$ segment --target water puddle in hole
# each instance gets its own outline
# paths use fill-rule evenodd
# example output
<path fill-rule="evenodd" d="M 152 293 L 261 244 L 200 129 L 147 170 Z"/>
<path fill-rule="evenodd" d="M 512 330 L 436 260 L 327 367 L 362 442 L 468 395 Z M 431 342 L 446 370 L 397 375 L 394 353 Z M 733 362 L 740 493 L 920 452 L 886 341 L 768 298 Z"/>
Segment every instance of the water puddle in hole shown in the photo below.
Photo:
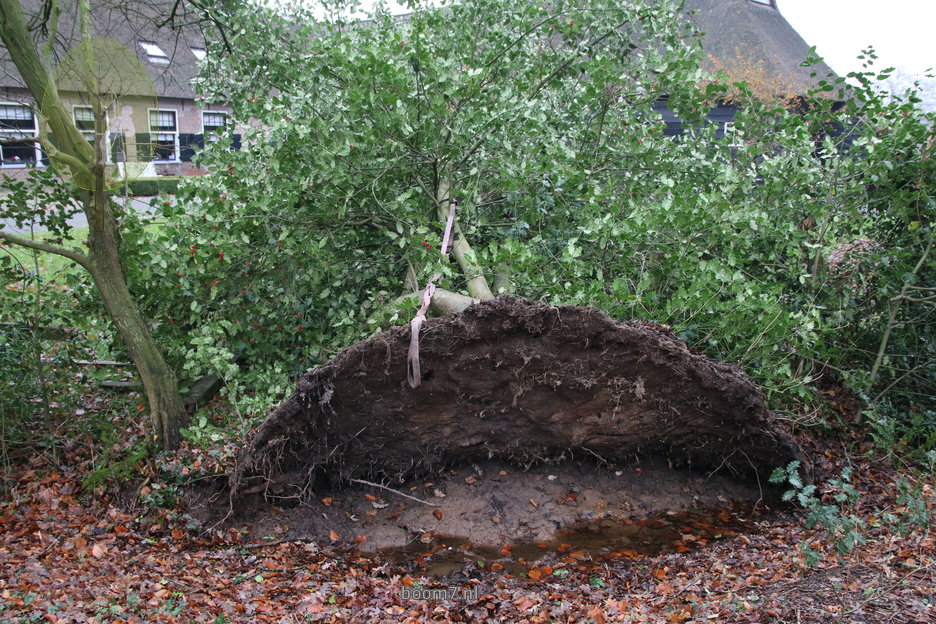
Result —
<path fill-rule="evenodd" d="M 522 542 L 497 546 L 474 544 L 465 537 L 431 533 L 403 547 L 378 549 L 377 553 L 383 558 L 398 564 L 412 565 L 418 574 L 438 577 L 459 571 L 469 564 L 514 575 L 525 574 L 542 558 L 555 559 L 569 563 L 585 557 L 601 560 L 614 559 L 635 559 L 673 552 L 688 552 L 714 541 L 730 537 L 742 532 L 754 532 L 754 526 L 748 519 L 752 509 L 744 504 L 729 508 L 694 510 L 636 519 L 609 517 L 580 521 L 558 532 L 551 541 L 540 543 Z"/>

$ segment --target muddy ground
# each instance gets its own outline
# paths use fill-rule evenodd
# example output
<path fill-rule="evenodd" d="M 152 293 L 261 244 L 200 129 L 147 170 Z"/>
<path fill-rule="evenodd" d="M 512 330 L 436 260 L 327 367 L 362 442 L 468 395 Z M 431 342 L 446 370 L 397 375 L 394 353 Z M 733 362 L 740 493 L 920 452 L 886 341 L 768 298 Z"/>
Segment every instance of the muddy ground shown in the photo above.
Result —
<path fill-rule="evenodd" d="M 597 556 L 628 551 L 648 556 L 703 544 L 715 535 L 733 534 L 754 506 L 775 497 L 775 492 L 765 486 L 738 481 L 725 474 L 708 474 L 673 468 L 662 457 L 646 457 L 625 465 L 612 465 L 590 457 L 568 457 L 563 460 L 526 468 L 499 461 L 483 461 L 441 471 L 431 478 L 389 486 L 395 491 L 359 483 L 338 491 L 317 491 L 298 506 L 282 507 L 260 504 L 239 517 L 248 522 L 252 539 L 272 541 L 308 540 L 327 547 L 353 546 L 363 551 L 379 551 L 384 558 L 401 562 L 417 560 L 427 575 L 444 575 L 482 561 L 527 562 L 570 549 Z M 711 528 L 710 536 L 684 527 L 692 524 Z"/>

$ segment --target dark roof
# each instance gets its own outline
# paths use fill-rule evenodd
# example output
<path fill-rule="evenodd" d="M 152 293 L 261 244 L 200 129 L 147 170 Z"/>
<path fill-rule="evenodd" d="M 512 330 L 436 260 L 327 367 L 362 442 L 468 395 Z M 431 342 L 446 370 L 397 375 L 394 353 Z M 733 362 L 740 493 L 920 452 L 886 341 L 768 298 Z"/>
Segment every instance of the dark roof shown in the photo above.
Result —
<path fill-rule="evenodd" d="M 168 25 L 157 29 L 157 23 L 165 20 L 175 3 L 171 0 L 148 0 L 144 2 L 130 2 L 118 0 L 91 0 L 92 29 L 94 36 L 112 39 L 125 46 L 135 54 L 149 73 L 158 96 L 190 99 L 196 97 L 190 82 L 197 74 L 197 59 L 190 48 L 205 48 L 205 37 L 200 24 L 190 15 L 179 15 L 176 22 L 188 24 L 183 28 L 173 29 Z M 80 40 L 76 12 L 77 1 L 73 0 L 59 0 L 62 7 L 56 39 L 55 54 L 60 59 Z M 0 48 L 0 87 L 24 87 L 23 83 L 4 46 Z M 166 53 L 170 63 L 152 63 L 143 48 L 139 44 L 140 40 L 155 43 Z M 41 0 L 21 0 L 27 22 L 38 23 L 37 15 L 42 4 Z"/>
<path fill-rule="evenodd" d="M 723 70 L 738 78 L 768 80 L 784 91 L 787 97 L 803 93 L 821 79 L 835 74 L 824 62 L 808 68 L 802 66 L 810 47 L 776 8 L 776 2 L 766 5 L 750 0 L 686 0 L 686 10 L 695 12 L 690 21 L 704 34 L 702 43 L 708 69 Z M 810 77 L 814 71 L 817 77 Z"/>

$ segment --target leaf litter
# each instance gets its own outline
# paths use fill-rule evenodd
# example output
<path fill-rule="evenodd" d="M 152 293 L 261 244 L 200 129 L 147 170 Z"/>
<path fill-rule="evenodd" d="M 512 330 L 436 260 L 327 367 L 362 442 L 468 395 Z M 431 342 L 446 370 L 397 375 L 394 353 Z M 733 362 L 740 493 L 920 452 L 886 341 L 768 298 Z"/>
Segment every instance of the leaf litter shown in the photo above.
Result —
<path fill-rule="evenodd" d="M 251 522 L 231 519 L 222 525 L 199 523 L 191 497 L 165 509 L 139 505 L 140 487 L 81 489 L 81 477 L 90 469 L 91 456 L 79 448 L 60 458 L 40 454 L 12 466 L 6 474 L 0 516 L 0 621 L 65 623 L 222 622 L 484 622 L 933 622 L 936 587 L 933 533 L 912 527 L 903 534 L 886 514 L 900 514 L 908 502 L 898 497 L 898 480 L 916 477 L 858 455 L 853 457 L 858 498 L 852 509 L 863 520 L 865 541 L 845 556 L 839 555 L 821 527 L 805 529 L 804 512 L 762 500 L 719 500 L 718 486 L 709 483 L 715 503 L 689 511 L 646 508 L 631 516 L 610 514 L 551 534 L 487 545 L 438 532 L 433 527 L 458 514 L 447 508 L 399 502 L 391 492 L 362 489 L 323 494 L 319 509 L 331 511 L 332 526 L 320 534 L 297 535 L 288 509 L 271 507 Z M 558 488 L 517 499 L 528 513 L 541 515 L 560 508 L 586 509 L 591 493 L 568 489 L 567 474 L 552 464 L 528 471 L 505 465 L 473 468 L 413 485 L 404 491 L 440 502 L 464 498 L 455 487 L 477 490 L 515 472 L 534 485 L 554 484 Z M 370 510 L 399 522 L 416 522 L 417 509 L 425 526 L 401 547 L 369 534 L 361 519 Z M 848 453 L 823 441 L 808 450 L 817 459 L 817 482 L 840 473 Z M 618 539 L 643 527 L 666 534 L 666 547 L 643 550 Z M 931 516 L 936 502 L 931 482 L 921 477 L 916 512 Z M 627 472 L 607 467 L 606 477 L 655 478 L 656 468 L 647 462 Z M 425 599 L 406 598 L 418 590 L 436 590 Z M 810 566 L 803 545 L 819 556 Z M 185 447 L 176 458 L 198 452 Z M 431 568 L 445 561 L 451 569 Z"/>

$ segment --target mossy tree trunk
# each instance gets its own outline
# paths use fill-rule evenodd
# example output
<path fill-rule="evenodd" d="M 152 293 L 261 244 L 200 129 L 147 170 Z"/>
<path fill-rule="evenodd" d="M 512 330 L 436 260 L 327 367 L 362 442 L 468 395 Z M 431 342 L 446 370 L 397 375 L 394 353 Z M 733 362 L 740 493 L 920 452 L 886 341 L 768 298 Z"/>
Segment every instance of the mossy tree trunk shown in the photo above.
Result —
<path fill-rule="evenodd" d="M 104 112 L 96 96 L 96 84 L 88 84 L 95 114 L 96 138 L 93 146 L 79 132 L 60 97 L 48 59 L 43 59 L 31 37 L 20 4 L 15 0 L 0 0 L 0 36 L 22 78 L 41 110 L 47 128 L 56 138 L 56 146 L 44 138 L 39 139 L 44 150 L 60 171 L 68 173 L 76 186 L 89 226 L 88 249 L 86 253 L 0 231 L 0 240 L 67 257 L 88 270 L 107 311 L 139 374 L 148 400 L 152 424 L 156 435 L 164 448 L 174 448 L 179 442 L 179 430 L 186 416 L 175 376 L 154 340 L 127 284 L 119 248 L 119 228 L 111 199 L 105 189 Z M 83 37 L 88 38 L 90 31 L 90 8 L 87 0 L 80 0 L 78 8 Z M 49 34 L 50 41 L 55 35 L 54 24 Z M 91 49 L 89 45 L 84 52 L 90 56 Z"/>

